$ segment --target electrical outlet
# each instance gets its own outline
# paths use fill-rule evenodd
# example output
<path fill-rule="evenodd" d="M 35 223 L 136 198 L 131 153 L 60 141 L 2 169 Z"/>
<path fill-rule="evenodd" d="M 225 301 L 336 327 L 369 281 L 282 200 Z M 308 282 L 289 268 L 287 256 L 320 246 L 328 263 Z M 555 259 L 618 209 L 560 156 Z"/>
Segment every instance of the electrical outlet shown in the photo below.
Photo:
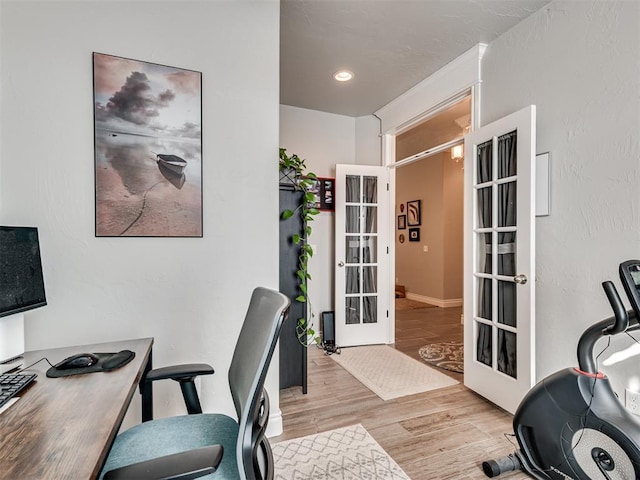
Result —
<path fill-rule="evenodd" d="M 640 415 L 640 392 L 636 392 L 625 388 L 625 405 L 628 410 L 632 413 L 637 414 L 635 415 Z"/>

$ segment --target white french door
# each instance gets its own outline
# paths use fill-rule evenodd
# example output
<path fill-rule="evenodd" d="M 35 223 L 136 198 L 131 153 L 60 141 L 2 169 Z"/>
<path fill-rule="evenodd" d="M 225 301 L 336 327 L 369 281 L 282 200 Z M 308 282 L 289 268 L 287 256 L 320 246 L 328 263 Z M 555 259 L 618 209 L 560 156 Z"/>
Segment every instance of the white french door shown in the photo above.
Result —
<path fill-rule="evenodd" d="M 513 414 L 521 400 L 535 382 L 535 106 L 530 106 L 470 133 L 465 138 L 464 293 L 464 381 L 466 386 Z"/>
<path fill-rule="evenodd" d="M 388 302 L 389 292 L 388 207 L 389 201 L 387 167 L 356 165 L 336 165 L 335 218 L 335 320 L 336 345 L 348 346 L 389 343 L 389 321 Z"/>

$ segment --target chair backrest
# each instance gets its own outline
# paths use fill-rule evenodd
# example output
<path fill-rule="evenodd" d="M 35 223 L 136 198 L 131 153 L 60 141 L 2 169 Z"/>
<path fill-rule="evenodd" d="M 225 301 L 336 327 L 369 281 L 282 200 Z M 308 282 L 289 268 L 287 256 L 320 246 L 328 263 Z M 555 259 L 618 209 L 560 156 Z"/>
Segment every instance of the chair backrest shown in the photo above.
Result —
<path fill-rule="evenodd" d="M 234 352 L 228 375 L 229 384 L 239 422 L 239 433 L 236 453 L 241 479 L 257 480 L 273 477 L 273 460 L 268 442 L 264 436 L 269 413 L 268 397 L 263 388 L 265 379 L 282 326 L 286 318 L 290 301 L 288 297 L 276 291 L 258 287 L 253 291 L 245 319 Z"/>

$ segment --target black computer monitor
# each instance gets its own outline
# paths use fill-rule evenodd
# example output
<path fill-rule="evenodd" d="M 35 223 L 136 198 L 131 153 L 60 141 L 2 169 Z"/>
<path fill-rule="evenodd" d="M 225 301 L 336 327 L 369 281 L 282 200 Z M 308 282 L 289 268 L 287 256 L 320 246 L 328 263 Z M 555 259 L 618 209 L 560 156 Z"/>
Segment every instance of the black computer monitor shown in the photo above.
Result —
<path fill-rule="evenodd" d="M 22 227 L 0 226 L 0 317 L 11 315 L 47 305 L 45 291 L 37 227 Z"/>

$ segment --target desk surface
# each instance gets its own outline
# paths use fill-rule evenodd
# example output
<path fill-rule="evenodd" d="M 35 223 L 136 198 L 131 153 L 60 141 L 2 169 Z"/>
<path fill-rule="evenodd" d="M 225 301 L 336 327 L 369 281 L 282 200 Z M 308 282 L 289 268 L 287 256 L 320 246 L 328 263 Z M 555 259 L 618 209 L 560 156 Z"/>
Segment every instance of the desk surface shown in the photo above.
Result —
<path fill-rule="evenodd" d="M 46 356 L 52 365 L 73 354 L 83 352 L 115 352 L 125 349 L 133 350 L 137 354 L 130 363 L 119 369 L 109 372 L 98 372 L 52 379 L 45 376 L 49 366 L 44 360 L 28 370 L 39 374 L 36 381 L 22 393 L 20 399 L 0 415 L 0 478 L 15 479 L 89 479 L 97 477 L 119 428 L 151 354 L 153 338 L 26 352 L 24 356 L 24 366 L 28 365 Z"/>

